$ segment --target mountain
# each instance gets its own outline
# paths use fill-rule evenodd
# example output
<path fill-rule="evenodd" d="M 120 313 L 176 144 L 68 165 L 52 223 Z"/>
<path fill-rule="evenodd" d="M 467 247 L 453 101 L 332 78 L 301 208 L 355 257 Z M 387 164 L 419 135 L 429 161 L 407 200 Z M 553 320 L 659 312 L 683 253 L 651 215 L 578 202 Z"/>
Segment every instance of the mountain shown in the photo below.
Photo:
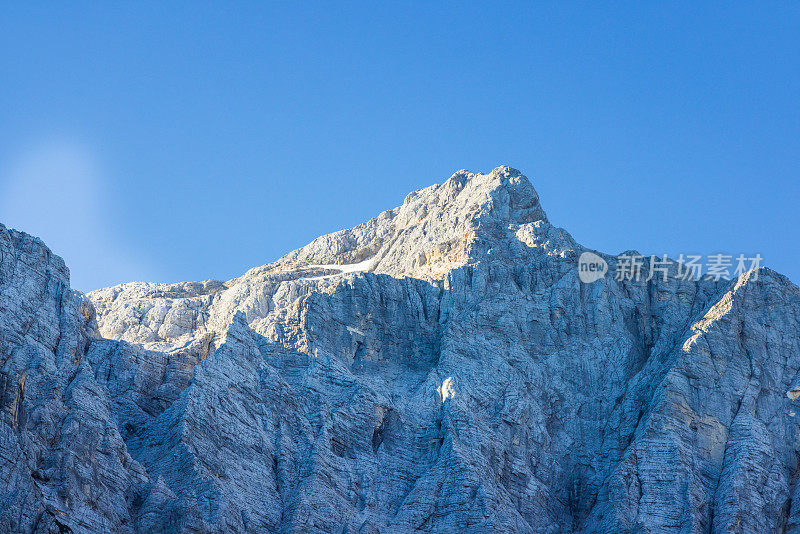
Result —
<path fill-rule="evenodd" d="M 800 393 L 800 288 L 766 267 L 748 271 L 733 280 L 681 279 L 676 263 L 667 263 L 665 277 L 617 280 L 611 273 L 621 260 L 583 247 L 549 222 L 531 183 L 515 169 L 500 167 L 485 175 L 459 171 L 443 183 L 411 193 L 402 205 L 356 227 L 328 235 L 236 279 L 175 284 L 129 283 L 84 294 L 70 290 L 68 268 L 38 239 L 0 225 L 0 524 L 2 532 L 543 532 L 800 532 L 800 498 L 797 485 L 800 420 L 794 393 Z M 609 274 L 592 283 L 580 282 L 577 261 L 587 251 L 609 264 Z"/>

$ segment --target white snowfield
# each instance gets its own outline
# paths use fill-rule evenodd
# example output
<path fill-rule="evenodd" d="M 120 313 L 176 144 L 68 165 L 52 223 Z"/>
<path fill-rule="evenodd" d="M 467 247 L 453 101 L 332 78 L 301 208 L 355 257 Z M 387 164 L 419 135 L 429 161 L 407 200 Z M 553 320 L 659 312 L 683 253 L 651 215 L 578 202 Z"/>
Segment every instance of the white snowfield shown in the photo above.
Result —
<path fill-rule="evenodd" d="M 299 278 L 302 280 L 319 280 L 329 278 L 343 274 L 361 272 L 369 272 L 374 266 L 376 262 L 375 257 L 361 262 L 350 264 L 345 264 L 341 265 L 337 264 L 312 264 L 305 267 L 307 269 L 339 270 L 340 272 L 327 275 Z"/>

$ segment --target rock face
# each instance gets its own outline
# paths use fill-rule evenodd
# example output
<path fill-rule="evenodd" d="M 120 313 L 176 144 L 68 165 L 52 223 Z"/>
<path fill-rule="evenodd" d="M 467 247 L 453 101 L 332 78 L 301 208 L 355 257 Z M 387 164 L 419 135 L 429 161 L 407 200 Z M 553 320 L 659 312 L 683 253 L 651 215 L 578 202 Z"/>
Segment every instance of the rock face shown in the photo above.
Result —
<path fill-rule="evenodd" d="M 171 284 L 129 283 L 83 295 L 69 289 L 67 268 L 37 238 L 0 226 L 0 531 L 7 532 L 613 532 L 800 532 L 800 498 L 797 481 L 800 440 L 800 408 L 787 392 L 800 390 L 800 289 L 769 269 L 747 272 L 734 281 L 678 280 L 673 264 L 666 280 L 579 282 L 576 266 L 584 247 L 548 222 L 532 184 L 517 171 L 502 166 L 487 175 L 459 171 L 444 183 L 411 193 L 402 205 L 357 227 L 331 234 L 234 280 Z"/>

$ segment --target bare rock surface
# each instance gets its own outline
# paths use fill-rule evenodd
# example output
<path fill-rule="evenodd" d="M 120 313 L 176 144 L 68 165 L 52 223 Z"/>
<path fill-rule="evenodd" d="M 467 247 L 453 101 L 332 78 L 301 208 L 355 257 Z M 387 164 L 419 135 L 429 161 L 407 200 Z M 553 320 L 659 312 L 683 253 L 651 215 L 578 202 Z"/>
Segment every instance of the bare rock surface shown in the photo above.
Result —
<path fill-rule="evenodd" d="M 83 295 L 69 289 L 67 267 L 40 240 L 0 225 L 0 527 L 3 532 L 621 532 L 800 532 L 800 498 L 797 487 L 800 409 L 790 392 L 800 389 L 800 290 L 784 277 L 767 269 L 747 272 L 734 281 L 660 279 L 620 282 L 608 276 L 588 285 L 578 281 L 577 259 L 586 249 L 549 222 L 530 181 L 513 168 L 499 167 L 487 175 L 460 171 L 443 183 L 410 194 L 402 205 L 356 227 L 328 235 L 234 280 L 168 284 L 133 282 Z"/>

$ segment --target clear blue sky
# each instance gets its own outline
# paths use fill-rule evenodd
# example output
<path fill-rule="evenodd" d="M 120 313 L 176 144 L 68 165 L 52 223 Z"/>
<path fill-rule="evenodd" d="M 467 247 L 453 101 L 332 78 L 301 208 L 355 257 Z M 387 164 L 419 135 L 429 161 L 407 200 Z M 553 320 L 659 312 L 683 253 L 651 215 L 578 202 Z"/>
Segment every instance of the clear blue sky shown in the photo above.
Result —
<path fill-rule="evenodd" d="M 762 253 L 768 265 L 800 282 L 800 3 L 702 3 L 636 2 L 603 7 L 588 3 L 395 3 L 232 3 L 222 8 L 206 3 L 36 3 L 3 3 L 0 36 L 0 222 L 41 236 L 72 268 L 73 287 L 85 290 L 135 279 L 171 281 L 234 277 L 330 231 L 352 226 L 401 203 L 408 191 L 442 181 L 460 167 L 482 172 L 507 163 L 529 175 L 552 222 L 567 229 L 583 244 L 613 254 L 632 248 L 647 253 Z"/>

